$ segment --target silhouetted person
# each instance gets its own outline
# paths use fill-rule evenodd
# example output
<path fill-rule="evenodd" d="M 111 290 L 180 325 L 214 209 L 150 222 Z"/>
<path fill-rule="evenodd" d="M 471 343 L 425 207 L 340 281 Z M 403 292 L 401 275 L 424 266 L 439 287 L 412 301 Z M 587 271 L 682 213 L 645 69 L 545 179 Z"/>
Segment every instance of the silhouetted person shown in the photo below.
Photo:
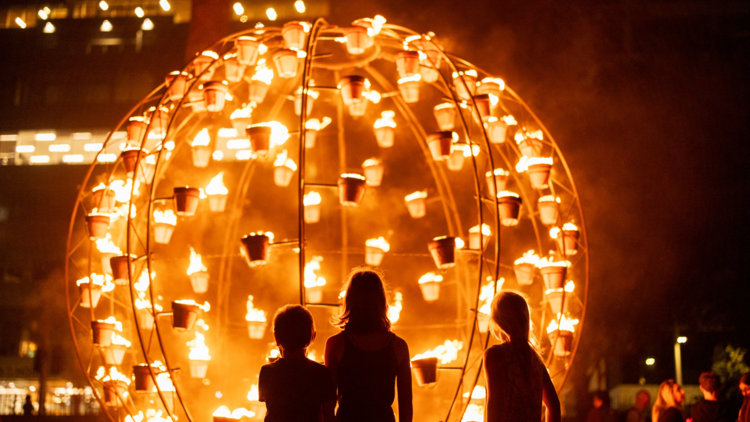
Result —
<path fill-rule="evenodd" d="M 487 422 L 508 421 L 542 421 L 542 402 L 547 406 L 546 422 L 560 422 L 561 418 L 560 402 L 547 370 L 536 348 L 536 342 L 530 329 L 530 315 L 529 306 L 524 296 L 510 291 L 504 291 L 495 296 L 491 304 L 491 313 L 490 326 L 493 334 L 502 344 L 489 347 L 484 354 L 485 367 L 484 373 L 487 384 Z"/>
<path fill-rule="evenodd" d="M 31 400 L 31 396 L 27 395 L 25 399 L 25 402 L 23 406 L 23 415 L 26 416 L 32 416 L 34 413 L 34 407 Z"/>
<path fill-rule="evenodd" d="M 325 350 L 325 364 L 333 372 L 338 388 L 338 410 L 336 415 L 338 422 L 396 422 L 392 407 L 395 396 L 395 385 L 398 391 L 399 422 L 411 422 L 413 417 L 410 357 L 407 343 L 391 331 L 391 323 L 387 316 L 388 307 L 384 277 L 379 270 L 367 267 L 360 267 L 352 270 L 344 287 L 345 296 L 343 309 L 331 322 L 343 331 L 329 338 Z"/>
<path fill-rule="evenodd" d="M 658 395 L 652 409 L 652 422 L 684 422 L 684 411 L 681 404 L 685 402 L 685 393 L 681 386 L 671 379 L 664 382 L 660 385 Z"/>
<path fill-rule="evenodd" d="M 690 413 L 694 422 L 731 422 L 728 408 L 725 402 L 718 397 L 720 388 L 718 376 L 713 372 L 702 372 L 699 378 L 700 389 L 703 394 L 704 398 L 690 407 Z"/>
<path fill-rule="evenodd" d="M 743 396 L 743 403 L 739 415 L 737 422 L 750 422 L 750 373 L 746 373 L 741 376 L 739 383 L 739 388 Z"/>
<path fill-rule="evenodd" d="M 650 402 L 650 396 L 648 392 L 644 390 L 640 390 L 636 395 L 635 403 L 634 406 L 629 409 L 626 416 L 626 422 L 646 422 L 646 415 Z"/>
<path fill-rule="evenodd" d="M 615 412 L 610 407 L 608 402 L 609 398 L 607 391 L 596 391 L 593 396 L 593 407 L 590 411 L 586 420 L 588 422 L 617 422 L 617 418 Z"/>
<path fill-rule="evenodd" d="M 334 410 L 336 399 L 335 387 L 331 373 L 325 366 L 310 360 L 306 357 L 307 348 L 315 339 L 316 333 L 313 317 L 307 309 L 298 305 L 286 305 L 276 312 L 273 322 L 273 331 L 281 356 L 278 360 L 261 368 L 259 379 L 259 400 L 266 403 L 267 412 L 264 422 L 320 422 L 322 417 L 324 422 L 335 422 Z"/>

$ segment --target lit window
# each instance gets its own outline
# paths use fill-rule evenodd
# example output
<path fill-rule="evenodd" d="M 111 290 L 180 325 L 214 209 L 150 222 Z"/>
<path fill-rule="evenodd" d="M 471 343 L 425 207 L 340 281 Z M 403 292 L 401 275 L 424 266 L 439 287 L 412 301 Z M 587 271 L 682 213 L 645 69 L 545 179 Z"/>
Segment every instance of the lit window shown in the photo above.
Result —
<path fill-rule="evenodd" d="M 15 22 L 18 26 L 22 28 L 26 28 L 27 25 L 26 24 L 22 18 L 18 17 L 15 20 Z"/>
<path fill-rule="evenodd" d="M 244 161 L 249 160 L 252 156 L 252 151 L 250 150 L 244 150 L 240 151 L 237 151 L 235 155 L 236 159 L 242 161 Z"/>
<path fill-rule="evenodd" d="M 101 0 L 99 3 L 99 7 L 103 10 L 105 11 L 108 10 L 109 6 L 107 2 L 105 0 Z"/>
<path fill-rule="evenodd" d="M 54 33 L 56 29 L 54 25 L 50 22 L 47 22 L 44 27 L 43 30 L 44 33 Z"/>
<path fill-rule="evenodd" d="M 3 135 L 0 135 L 0 141 L 16 141 L 18 137 L 16 134 L 7 134 Z"/>
<path fill-rule="evenodd" d="M 49 163 L 50 161 L 50 157 L 46 155 L 36 155 L 30 157 L 30 163 L 34 164 L 38 164 Z"/>
<path fill-rule="evenodd" d="M 141 29 L 145 31 L 149 31 L 153 29 L 154 27 L 154 25 L 152 21 L 148 18 L 146 18 L 143 22 L 141 28 Z"/>
<path fill-rule="evenodd" d="M 16 152 L 21 153 L 33 153 L 35 150 L 35 146 L 31 145 L 18 145 L 20 146 L 16 146 Z"/>
<path fill-rule="evenodd" d="M 235 4 L 234 2 L 233 8 L 236 15 L 242 15 L 244 12 L 244 8 L 241 3 L 237 2 Z"/>
<path fill-rule="evenodd" d="M 35 136 L 35 140 L 38 141 L 55 141 L 56 139 L 56 134 L 54 133 L 49 132 L 47 133 L 37 133 Z"/>
<path fill-rule="evenodd" d="M 160 0 L 160 3 L 159 3 L 161 7 L 164 11 L 169 11 L 171 8 L 171 6 L 168 0 Z"/>
<path fill-rule="evenodd" d="M 645 362 L 647 364 L 645 365 L 651 366 L 655 364 L 655 359 L 653 358 L 647 358 Z"/>
<path fill-rule="evenodd" d="M 82 163 L 84 160 L 84 156 L 80 154 L 71 154 L 69 155 L 65 155 L 62 157 L 62 161 L 66 163 Z"/>
<path fill-rule="evenodd" d="M 145 14 L 142 8 L 140 7 L 136 7 L 135 9 L 135 13 L 137 17 L 141 18 L 145 16 Z"/>
<path fill-rule="evenodd" d="M 233 139 L 228 141 L 227 140 L 226 148 L 229 149 L 246 149 L 251 148 L 250 140 L 246 139 Z"/>
<path fill-rule="evenodd" d="M 266 14 L 269 20 L 274 21 L 276 20 L 278 16 L 277 13 L 274 8 L 269 8 L 266 10 Z"/>
<path fill-rule="evenodd" d="M 304 1 L 300 0 L 297 0 L 294 5 L 296 10 L 300 13 L 304 13 L 306 9 Z"/>
<path fill-rule="evenodd" d="M 117 154 L 111 153 L 108 154 L 99 154 L 97 158 L 98 163 L 99 162 L 106 163 L 113 162 L 117 160 Z"/>
<path fill-rule="evenodd" d="M 97 152 L 101 150 L 104 144 L 100 143 L 88 143 L 83 145 L 85 146 L 83 147 L 84 151 L 91 152 Z"/>
<path fill-rule="evenodd" d="M 100 27 L 101 32 L 108 32 L 112 31 L 113 27 L 111 23 L 107 20 L 104 20 L 101 26 Z"/>
<path fill-rule="evenodd" d="M 49 8 L 45 7 L 44 8 L 39 10 L 38 12 L 38 16 L 43 20 L 44 20 L 48 19 L 49 15 Z"/>
<path fill-rule="evenodd" d="M 49 151 L 52 152 L 69 152 L 71 148 L 69 144 L 58 144 L 54 145 L 50 145 L 49 147 Z"/>
<path fill-rule="evenodd" d="M 221 161 L 222 160 L 224 156 L 223 152 L 219 150 L 215 150 L 212 154 L 212 156 L 213 160 L 217 161 Z"/>
<path fill-rule="evenodd" d="M 233 128 L 220 128 L 218 131 L 218 136 L 224 138 L 236 138 L 238 135 L 237 131 Z"/>
<path fill-rule="evenodd" d="M 85 140 L 89 140 L 93 137 L 91 132 L 78 132 L 76 133 L 72 133 L 71 136 L 73 140 L 77 140 L 80 141 Z"/>

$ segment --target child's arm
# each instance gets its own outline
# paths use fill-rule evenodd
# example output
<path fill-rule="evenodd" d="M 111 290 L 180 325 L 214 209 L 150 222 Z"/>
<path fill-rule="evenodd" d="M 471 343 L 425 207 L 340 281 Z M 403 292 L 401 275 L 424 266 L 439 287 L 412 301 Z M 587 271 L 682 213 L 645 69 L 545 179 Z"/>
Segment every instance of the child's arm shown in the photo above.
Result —
<path fill-rule="evenodd" d="M 397 380 L 398 405 L 399 413 L 399 422 L 412 422 L 413 416 L 412 393 L 412 384 L 410 360 L 410 356 L 407 343 L 398 337 L 396 343 L 394 344 L 395 348 L 398 365 Z"/>
<path fill-rule="evenodd" d="M 544 370 L 543 381 L 543 401 L 546 407 L 546 422 L 561 422 L 561 413 L 560 402 L 557 394 L 548 372 Z"/>

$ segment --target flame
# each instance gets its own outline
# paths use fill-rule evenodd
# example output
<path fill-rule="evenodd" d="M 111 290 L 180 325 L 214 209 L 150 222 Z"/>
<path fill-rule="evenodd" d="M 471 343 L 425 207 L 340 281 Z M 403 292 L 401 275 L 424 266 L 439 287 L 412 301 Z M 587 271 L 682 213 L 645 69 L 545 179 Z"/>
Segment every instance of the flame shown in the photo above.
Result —
<path fill-rule="evenodd" d="M 142 271 L 138 281 L 134 285 L 134 290 L 141 292 L 146 292 L 150 284 L 148 272 L 146 271 Z M 151 275 L 151 279 L 155 279 L 156 275 L 155 271 L 152 271 Z"/>
<path fill-rule="evenodd" d="M 381 95 L 378 91 L 374 90 L 369 90 L 369 86 L 367 91 L 363 92 L 363 96 L 368 99 L 368 100 L 374 104 L 375 104 L 379 103 L 381 99 Z M 369 81 L 367 79 L 365 83 L 369 85 Z"/>
<path fill-rule="evenodd" d="M 177 300 L 174 302 L 187 305 L 195 305 L 197 306 L 205 312 L 211 311 L 210 310 L 210 305 L 206 300 L 203 305 L 200 304 L 191 299 L 187 300 Z"/>
<path fill-rule="evenodd" d="M 93 284 L 97 285 L 102 286 L 102 292 L 108 292 L 114 290 L 115 285 L 114 285 L 112 276 L 105 274 L 101 274 L 92 273 L 90 277 L 85 277 L 80 279 L 75 282 L 79 286 L 83 284 L 87 284 L 92 282 L 93 279 Z"/>
<path fill-rule="evenodd" d="M 156 383 L 159 389 L 163 392 L 172 392 L 176 391 L 174 385 L 170 376 L 168 372 L 163 372 L 156 374 Z M 166 367 L 160 365 L 159 370 L 166 371 Z M 156 387 L 154 387 L 153 391 L 156 392 Z M 158 362 L 154 362 L 153 366 Z"/>
<path fill-rule="evenodd" d="M 484 407 L 473 403 L 470 403 L 467 407 L 462 419 L 461 422 L 484 422 Z M 473 399 L 473 392 L 472 397 Z M 479 388 L 479 386 L 476 387 Z"/>
<path fill-rule="evenodd" d="M 252 103 L 243 108 L 238 108 L 231 114 L 230 119 L 243 118 L 247 118 L 251 117 L 253 111 L 253 107 L 254 103 Z"/>
<path fill-rule="evenodd" d="M 569 293 L 571 293 L 574 291 L 575 287 L 575 285 L 573 281 L 572 280 L 568 280 L 564 288 L 565 291 Z"/>
<path fill-rule="evenodd" d="M 187 274 L 188 276 L 194 273 L 202 271 L 208 271 L 204 264 L 203 266 L 201 255 L 196 253 L 192 247 L 190 247 L 190 262 L 189 266 L 187 270 Z"/>
<path fill-rule="evenodd" d="M 555 195 L 547 195 L 539 198 L 538 202 L 554 202 L 561 203 L 561 199 L 558 197 L 553 196 Z"/>
<path fill-rule="evenodd" d="M 546 258 L 541 258 L 536 264 L 536 266 L 540 268 L 556 266 L 559 267 L 570 267 L 571 263 L 568 261 L 554 261 L 553 257 L 548 258 L 544 257 Z"/>
<path fill-rule="evenodd" d="M 390 246 L 383 236 L 380 236 L 382 237 L 369 239 L 366 242 L 366 246 L 380 249 L 384 252 L 388 252 L 390 250 Z"/>
<path fill-rule="evenodd" d="M 446 102 L 438 105 L 434 107 L 434 110 L 438 111 L 439 110 L 453 108 L 455 107 L 453 103 Z"/>
<path fill-rule="evenodd" d="M 102 383 L 111 382 L 122 382 L 130 386 L 130 378 L 119 372 L 116 367 L 111 366 L 108 374 L 105 373 L 104 367 L 100 367 L 97 371 L 96 379 L 101 381 Z"/>
<path fill-rule="evenodd" d="M 388 317 L 391 323 L 396 323 L 400 317 L 400 313 L 403 308 L 402 301 L 403 301 L 402 292 L 396 292 L 394 296 L 394 304 L 388 306 Z"/>
<path fill-rule="evenodd" d="M 405 84 L 411 82 L 420 82 L 422 78 L 420 73 L 418 73 L 412 76 L 399 79 L 398 82 L 399 85 Z"/>
<path fill-rule="evenodd" d="M 281 355 L 279 350 L 277 349 L 272 349 L 269 353 L 269 357 L 272 358 L 279 358 Z"/>
<path fill-rule="evenodd" d="M 272 122 L 252 124 L 253 127 L 270 127 L 272 131 L 270 139 L 270 147 L 273 148 L 274 146 L 283 145 L 290 136 L 288 130 L 285 126 L 280 123 L 276 121 L 270 121 Z"/>
<path fill-rule="evenodd" d="M 263 322 L 267 321 L 266 316 L 264 311 L 256 308 L 254 308 L 253 301 L 253 296 L 249 294 L 247 304 L 247 313 L 245 317 L 246 321 L 254 321 Z"/>
<path fill-rule="evenodd" d="M 395 128 L 396 124 L 394 120 L 395 112 L 390 110 L 386 110 L 381 113 L 381 118 L 377 119 L 373 127 L 376 129 L 383 127 L 388 127 Z"/>
<path fill-rule="evenodd" d="M 552 165 L 553 161 L 552 157 L 535 157 L 529 158 L 523 155 L 517 164 L 516 167 L 517 172 L 521 173 L 527 171 L 529 167 L 533 165 L 544 164 Z"/>
<path fill-rule="evenodd" d="M 207 331 L 209 330 L 209 326 L 208 325 L 203 319 L 199 319 L 196 321 L 196 325 L 200 328 L 205 331 Z"/>
<path fill-rule="evenodd" d="M 323 117 L 322 122 L 317 119 L 311 119 L 306 122 L 305 127 L 306 129 L 319 131 L 323 129 L 327 126 L 332 122 L 332 118 L 325 116 L 327 117 Z"/>
<path fill-rule="evenodd" d="M 324 259 L 319 256 L 314 256 L 311 261 L 306 264 L 304 270 L 304 284 L 306 288 L 316 287 L 325 285 L 326 281 L 323 277 L 316 274 L 321 268 L 320 262 Z"/>
<path fill-rule="evenodd" d="M 480 385 L 476 385 L 472 391 L 471 394 L 467 392 L 463 394 L 463 397 L 467 397 L 471 396 L 472 401 L 473 400 L 478 399 L 476 400 L 485 399 L 486 397 L 486 391 L 485 387 Z"/>
<path fill-rule="evenodd" d="M 104 320 L 98 320 L 98 322 L 113 324 L 115 325 L 115 330 L 121 332 L 122 332 L 123 328 L 122 322 L 116 320 L 115 316 L 111 316 Z"/>
<path fill-rule="evenodd" d="M 463 342 L 456 340 L 451 341 L 447 339 L 443 344 L 432 350 L 429 350 L 412 358 L 412 361 L 426 358 L 435 357 L 443 364 L 447 364 L 457 359 L 458 357 L 458 351 L 463 348 Z"/>
<path fill-rule="evenodd" d="M 266 62 L 265 59 L 260 59 L 256 67 L 256 71 L 251 80 L 265 83 L 266 85 L 270 85 L 274 77 L 274 74 L 272 69 L 266 66 Z M 261 43 L 260 47 L 264 47 Z"/>
<path fill-rule="evenodd" d="M 191 360 L 196 360 L 207 361 L 211 359 L 209 354 L 209 350 L 205 343 L 205 336 L 199 332 L 195 332 L 196 338 L 186 343 L 190 349 L 189 358 Z"/>
<path fill-rule="evenodd" d="M 362 165 L 363 168 L 371 167 L 376 166 L 381 164 L 381 162 L 379 159 L 375 158 L 372 158 L 365 160 Z"/>
<path fill-rule="evenodd" d="M 254 384 L 250 386 L 252 387 L 248 393 L 247 398 L 250 401 L 259 401 L 259 394 L 258 385 Z"/>
<path fill-rule="evenodd" d="M 480 291 L 479 302 L 480 302 L 479 313 L 486 315 L 490 315 L 491 306 L 491 302 L 495 295 L 495 283 L 491 277 L 487 277 L 488 283 L 481 287 Z M 501 278 L 498 285 L 501 288 L 505 278 Z"/>
<path fill-rule="evenodd" d="M 405 199 L 406 202 L 410 202 L 414 200 L 427 197 L 427 192 L 425 191 L 416 191 L 418 192 L 413 192 L 413 193 L 406 196 Z"/>
<path fill-rule="evenodd" d="M 497 198 L 507 197 L 511 197 L 520 198 L 520 195 L 516 193 L 508 191 L 502 191 L 497 194 Z"/>
<path fill-rule="evenodd" d="M 304 206 L 317 205 L 321 203 L 321 198 L 320 194 L 314 191 L 312 191 L 307 194 L 305 194 L 303 198 L 303 202 Z"/>
<path fill-rule="evenodd" d="M 128 206 L 125 204 L 114 208 L 114 212 L 110 214 L 106 214 L 102 213 L 101 215 L 107 215 L 111 218 L 110 222 L 113 223 L 117 221 L 122 218 L 127 218 L 127 212 Z M 137 214 L 135 203 L 130 206 L 130 217 L 135 218 Z M 97 210 L 95 207 L 92 211 L 93 215 L 97 213 Z"/>
<path fill-rule="evenodd" d="M 496 176 L 501 175 L 505 176 L 509 176 L 510 173 L 501 168 L 498 168 L 491 171 L 486 172 L 486 177 L 490 177 L 494 175 Z"/>
<path fill-rule="evenodd" d="M 490 226 L 486 224 L 482 224 L 481 231 L 482 229 L 482 234 L 487 237 L 487 236 L 491 236 L 492 232 Z M 480 229 L 479 225 L 472 227 L 469 229 L 469 233 L 479 233 L 479 229 Z"/>
<path fill-rule="evenodd" d="M 569 223 L 564 224 L 562 228 L 562 232 L 570 231 L 571 232 L 578 232 L 578 227 L 574 224 L 569 222 Z M 557 227 L 553 227 L 550 231 L 550 237 L 554 239 L 557 239 L 559 234 L 561 230 Z"/>
<path fill-rule="evenodd" d="M 441 282 L 444 280 L 443 279 L 442 275 L 436 275 L 436 274 L 432 272 L 428 272 L 421 277 L 420 278 L 418 282 L 420 284 L 431 282 Z"/>
<path fill-rule="evenodd" d="M 575 332 L 575 327 L 579 322 L 579 320 L 566 317 L 566 315 L 562 315 L 558 313 L 556 319 L 552 319 L 547 329 L 547 334 L 554 332 L 558 330 L 563 331 Z M 560 323 L 558 327 L 558 319 L 560 319 Z"/>
<path fill-rule="evenodd" d="M 210 183 L 206 186 L 205 191 L 207 195 L 228 195 L 228 190 L 223 183 L 223 172 L 219 172 L 215 177 L 211 179 Z"/>
<path fill-rule="evenodd" d="M 212 415 L 216 417 L 221 417 L 234 419 L 238 420 L 243 417 L 252 418 L 255 416 L 255 413 L 244 408 L 238 408 L 230 412 L 227 406 L 220 406 Z"/>
<path fill-rule="evenodd" d="M 279 153 L 276 158 L 274 162 L 274 166 L 277 167 L 285 166 L 293 171 L 297 171 L 297 166 L 295 162 L 290 158 L 288 158 L 286 149 L 284 149 L 283 152 Z"/>
<path fill-rule="evenodd" d="M 509 126 L 513 125 L 517 125 L 517 122 L 513 115 L 507 115 L 500 118 L 500 120 L 502 120 Z"/>
<path fill-rule="evenodd" d="M 102 182 L 91 191 L 96 192 L 100 190 L 107 189 L 112 190 L 115 194 L 115 200 L 121 203 L 125 203 L 129 201 L 131 194 L 131 190 L 133 190 L 133 196 L 137 196 L 140 194 L 139 190 L 140 182 L 136 180 L 135 183 L 135 189 L 133 189 L 133 179 L 127 179 L 126 181 L 120 180 L 114 180 L 107 186 Z"/>
<path fill-rule="evenodd" d="M 514 261 L 514 265 L 528 264 L 537 265 L 540 259 L 533 249 L 528 251 L 520 258 Z"/>
<path fill-rule="evenodd" d="M 363 176 L 359 174 L 351 173 L 344 173 L 346 174 L 341 174 L 341 176 L 339 177 L 346 179 L 354 179 L 365 180 L 367 179 Z"/>
<path fill-rule="evenodd" d="M 171 225 L 175 226 L 177 223 L 177 218 L 172 209 L 168 209 L 164 211 L 159 210 L 155 210 L 153 214 L 154 220 L 157 223 L 162 223 Z"/>
<path fill-rule="evenodd" d="M 314 99 L 318 99 L 318 98 L 320 94 L 318 91 L 312 89 L 312 86 L 308 91 L 308 96 L 313 98 Z M 295 91 L 295 95 L 302 95 L 303 91 L 303 87 L 301 86 Z M 312 79 L 310 82 L 313 83 Z"/>
<path fill-rule="evenodd" d="M 138 309 L 151 309 L 152 306 L 150 301 L 147 299 L 136 298 L 135 302 L 137 310 Z M 155 308 L 157 312 L 159 312 L 163 311 L 163 307 L 162 306 L 158 304 L 154 304 L 154 308 Z"/>
<path fill-rule="evenodd" d="M 494 83 L 498 85 L 500 90 L 504 90 L 505 88 L 505 83 L 502 79 L 498 78 L 492 78 L 488 77 L 481 80 L 481 83 Z M 476 71 L 475 73 L 474 77 L 475 75 L 476 77 Z"/>
<path fill-rule="evenodd" d="M 108 253 L 117 255 L 121 255 L 122 253 L 121 249 L 116 246 L 113 242 L 110 234 L 107 233 L 106 237 L 101 239 L 96 239 L 96 246 L 100 253 Z"/>
<path fill-rule="evenodd" d="M 191 144 L 193 146 L 208 146 L 211 140 L 207 128 L 204 128 L 196 135 Z"/>
<path fill-rule="evenodd" d="M 129 348 L 132 345 L 129 341 L 118 334 L 117 333 L 113 333 L 112 338 L 112 344 L 115 345 L 123 345 Z"/>

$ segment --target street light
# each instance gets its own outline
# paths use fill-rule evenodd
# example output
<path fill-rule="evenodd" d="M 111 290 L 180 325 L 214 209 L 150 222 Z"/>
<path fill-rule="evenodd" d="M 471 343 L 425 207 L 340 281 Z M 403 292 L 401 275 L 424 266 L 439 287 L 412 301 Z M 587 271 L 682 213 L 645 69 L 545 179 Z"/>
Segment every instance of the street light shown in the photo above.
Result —
<path fill-rule="evenodd" d="M 682 344 L 686 343 L 687 341 L 687 337 L 683 336 L 681 336 L 677 338 L 677 343 Z"/>
<path fill-rule="evenodd" d="M 653 358 L 647 358 L 645 362 L 647 366 L 653 366 L 655 363 L 655 359 Z"/>
<path fill-rule="evenodd" d="M 675 379 L 678 384 L 681 385 L 683 380 L 682 377 L 681 351 L 681 344 L 687 343 L 687 337 L 683 336 L 678 336 L 674 345 L 675 364 L 676 374 Z"/>

